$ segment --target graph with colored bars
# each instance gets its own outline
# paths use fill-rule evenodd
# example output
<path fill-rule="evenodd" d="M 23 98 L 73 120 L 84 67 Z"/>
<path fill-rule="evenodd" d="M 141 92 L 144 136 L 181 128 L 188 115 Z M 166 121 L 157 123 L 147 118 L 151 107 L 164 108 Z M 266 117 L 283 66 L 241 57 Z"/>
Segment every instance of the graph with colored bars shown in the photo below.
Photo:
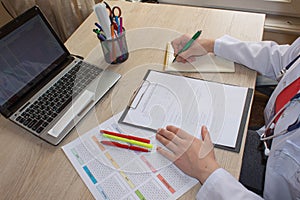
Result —
<path fill-rule="evenodd" d="M 103 145 L 101 142 L 100 126 L 91 130 L 79 138 L 68 144 L 63 147 L 65 153 L 93 195 L 97 199 L 135 199 L 139 200 L 148 199 L 173 199 L 179 197 L 199 182 L 180 171 L 175 165 L 158 153 L 154 151 L 148 153 L 140 152 Z M 114 120 L 111 124 L 109 119 L 101 128 L 110 129 L 116 125 Z"/>

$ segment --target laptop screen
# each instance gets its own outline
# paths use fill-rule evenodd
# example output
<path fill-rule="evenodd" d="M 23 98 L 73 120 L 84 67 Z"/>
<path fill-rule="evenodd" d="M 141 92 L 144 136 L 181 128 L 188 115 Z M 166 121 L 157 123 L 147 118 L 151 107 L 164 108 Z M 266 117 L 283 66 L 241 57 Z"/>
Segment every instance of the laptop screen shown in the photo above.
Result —
<path fill-rule="evenodd" d="M 7 25 L 6 29 L 0 33 L 0 88 L 0 106 L 7 104 L 6 107 L 15 102 L 42 79 L 50 73 L 57 66 L 59 61 L 69 53 L 61 43 L 37 8 L 35 8 L 34 14 L 28 13 L 23 17 L 22 16 Z M 26 15 L 30 15 L 29 19 Z M 22 18 L 26 18 L 24 22 Z"/>

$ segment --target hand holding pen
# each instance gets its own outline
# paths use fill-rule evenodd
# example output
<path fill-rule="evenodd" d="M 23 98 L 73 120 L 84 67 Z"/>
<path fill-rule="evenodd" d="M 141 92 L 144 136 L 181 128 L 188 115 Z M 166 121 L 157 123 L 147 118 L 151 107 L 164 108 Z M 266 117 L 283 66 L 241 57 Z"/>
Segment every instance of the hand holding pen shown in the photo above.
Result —
<path fill-rule="evenodd" d="M 183 63 L 188 62 L 192 62 L 195 60 L 195 56 L 201 56 L 213 51 L 213 47 L 214 43 L 212 41 L 214 40 L 206 39 L 198 39 L 199 35 L 200 37 L 201 31 L 197 31 L 194 35 L 193 37 L 187 34 L 185 34 L 179 37 L 172 41 L 172 45 L 174 50 L 175 57 L 174 61 L 183 62 Z"/>

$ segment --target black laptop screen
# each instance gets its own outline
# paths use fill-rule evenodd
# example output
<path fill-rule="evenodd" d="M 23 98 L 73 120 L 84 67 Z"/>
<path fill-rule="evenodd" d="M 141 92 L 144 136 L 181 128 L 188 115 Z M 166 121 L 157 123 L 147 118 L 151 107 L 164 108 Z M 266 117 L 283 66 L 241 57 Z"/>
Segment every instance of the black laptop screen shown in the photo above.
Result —
<path fill-rule="evenodd" d="M 0 106 L 17 93 L 48 67 L 62 55 L 64 51 L 59 44 L 56 39 L 39 16 L 37 15 L 29 21 L 18 28 L 8 35 L 1 39 L 0 46 Z"/>

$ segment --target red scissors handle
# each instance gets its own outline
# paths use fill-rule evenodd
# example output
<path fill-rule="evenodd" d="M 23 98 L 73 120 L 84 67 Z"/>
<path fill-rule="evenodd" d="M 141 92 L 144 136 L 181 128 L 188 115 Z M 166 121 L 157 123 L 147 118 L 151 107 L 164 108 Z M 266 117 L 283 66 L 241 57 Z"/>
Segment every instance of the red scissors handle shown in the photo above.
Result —
<path fill-rule="evenodd" d="M 106 4 L 106 8 L 107 8 L 109 12 L 109 16 L 112 18 L 116 17 L 120 17 L 122 13 L 121 10 L 121 8 L 117 6 L 115 6 L 112 8 L 110 7 L 108 3 L 104 2 L 105 6 Z M 117 10 L 118 15 L 116 15 L 115 10 Z"/>
<path fill-rule="evenodd" d="M 120 17 L 122 13 L 120 7 L 116 6 L 114 6 L 111 11 L 111 15 L 114 17 L 118 17 L 119 18 Z M 117 14 L 116 12 L 117 9 Z"/>

